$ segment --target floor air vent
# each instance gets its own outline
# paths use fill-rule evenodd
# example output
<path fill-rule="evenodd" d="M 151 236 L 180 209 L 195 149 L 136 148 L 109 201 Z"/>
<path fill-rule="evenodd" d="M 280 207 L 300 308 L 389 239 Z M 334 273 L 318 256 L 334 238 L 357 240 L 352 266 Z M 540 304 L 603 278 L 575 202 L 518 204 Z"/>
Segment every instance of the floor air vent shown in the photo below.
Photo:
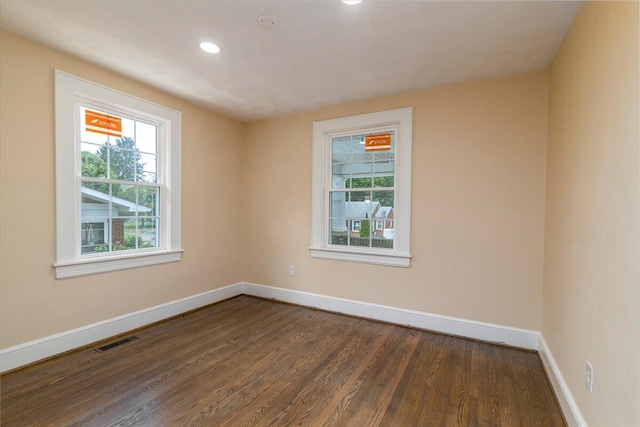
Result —
<path fill-rule="evenodd" d="M 95 350 L 99 352 L 105 352 L 112 349 L 125 344 L 138 340 L 138 338 L 134 336 L 131 336 L 115 342 L 96 348 Z"/>

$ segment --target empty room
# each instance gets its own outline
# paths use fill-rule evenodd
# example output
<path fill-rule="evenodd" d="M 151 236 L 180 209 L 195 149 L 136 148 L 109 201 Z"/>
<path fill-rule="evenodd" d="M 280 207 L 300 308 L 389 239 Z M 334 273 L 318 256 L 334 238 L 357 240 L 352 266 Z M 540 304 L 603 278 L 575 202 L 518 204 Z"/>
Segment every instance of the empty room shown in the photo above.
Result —
<path fill-rule="evenodd" d="M 0 425 L 5 426 L 564 426 L 640 427 L 640 10 L 638 1 L 195 0 L 0 0 Z"/>

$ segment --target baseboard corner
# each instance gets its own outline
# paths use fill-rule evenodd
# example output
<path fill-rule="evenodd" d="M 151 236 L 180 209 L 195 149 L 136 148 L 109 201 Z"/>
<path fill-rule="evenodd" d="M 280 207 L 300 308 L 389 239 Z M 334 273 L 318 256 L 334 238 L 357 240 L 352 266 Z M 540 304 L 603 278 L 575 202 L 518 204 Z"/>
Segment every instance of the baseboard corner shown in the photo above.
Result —
<path fill-rule="evenodd" d="M 569 427 L 588 427 L 571 392 L 541 332 L 539 338 L 538 352 L 554 392 L 558 400 L 562 412 Z"/>

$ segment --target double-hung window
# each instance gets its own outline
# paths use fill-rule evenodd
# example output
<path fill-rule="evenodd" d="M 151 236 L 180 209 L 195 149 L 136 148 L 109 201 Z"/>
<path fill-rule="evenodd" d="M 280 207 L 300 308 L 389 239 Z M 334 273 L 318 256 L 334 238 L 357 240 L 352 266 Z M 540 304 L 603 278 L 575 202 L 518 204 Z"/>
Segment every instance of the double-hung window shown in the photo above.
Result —
<path fill-rule="evenodd" d="M 410 256 L 411 156 L 412 132 L 412 108 L 406 108 L 369 114 L 315 122 L 313 133 L 312 222 L 311 257 L 318 258 L 405 267 L 409 266 Z M 392 214 L 396 229 L 384 229 L 383 225 Z"/>
<path fill-rule="evenodd" d="M 56 71 L 56 190 L 57 212 L 57 246 L 56 277 L 63 278 L 175 261 L 181 258 L 180 237 L 180 147 L 181 117 L 180 113 L 58 71 Z"/>

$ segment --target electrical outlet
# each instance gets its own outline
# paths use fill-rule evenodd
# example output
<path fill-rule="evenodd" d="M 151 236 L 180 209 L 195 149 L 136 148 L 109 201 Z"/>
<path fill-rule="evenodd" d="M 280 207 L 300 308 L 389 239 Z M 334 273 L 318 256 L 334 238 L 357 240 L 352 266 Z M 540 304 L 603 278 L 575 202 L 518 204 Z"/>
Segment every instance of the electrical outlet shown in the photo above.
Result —
<path fill-rule="evenodd" d="M 295 274 L 295 267 L 291 265 L 290 267 L 289 265 L 289 274 L 290 276 L 294 276 Z"/>
<path fill-rule="evenodd" d="M 594 370 L 591 364 L 587 361 L 586 364 L 586 388 L 590 391 L 588 392 L 593 393 L 594 372 Z"/>

